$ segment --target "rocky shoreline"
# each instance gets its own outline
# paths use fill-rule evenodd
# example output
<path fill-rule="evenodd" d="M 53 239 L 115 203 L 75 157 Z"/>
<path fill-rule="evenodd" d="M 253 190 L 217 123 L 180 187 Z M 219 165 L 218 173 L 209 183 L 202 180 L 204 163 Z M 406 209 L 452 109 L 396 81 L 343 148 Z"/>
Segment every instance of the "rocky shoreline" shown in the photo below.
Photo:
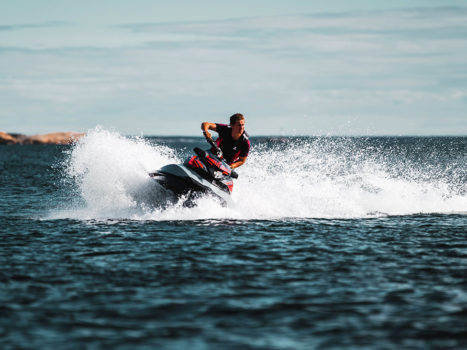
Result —
<path fill-rule="evenodd" d="M 23 144 L 63 144 L 61 145 L 70 144 L 76 142 L 77 140 L 85 135 L 85 133 L 71 132 L 60 132 L 44 134 L 30 135 L 31 136 L 20 134 L 12 134 L 0 131 L 0 145 Z"/>

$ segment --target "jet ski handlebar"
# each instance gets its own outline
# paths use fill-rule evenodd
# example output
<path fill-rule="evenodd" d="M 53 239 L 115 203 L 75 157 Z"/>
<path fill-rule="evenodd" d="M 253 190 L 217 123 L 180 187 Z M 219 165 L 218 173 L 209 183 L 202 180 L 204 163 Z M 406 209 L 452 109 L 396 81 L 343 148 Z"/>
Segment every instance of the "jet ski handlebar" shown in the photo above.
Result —
<path fill-rule="evenodd" d="M 213 140 L 210 136 L 209 138 L 205 132 L 203 133 L 208 143 L 215 149 L 216 153 L 217 156 L 221 159 L 223 159 L 223 154 L 221 150 Z"/>
<path fill-rule="evenodd" d="M 204 135 L 208 143 L 216 150 L 217 156 L 221 159 L 223 159 L 223 155 L 222 151 L 213 140 L 212 138 L 207 136 L 205 132 Z M 239 178 L 238 177 L 238 173 L 236 173 L 232 168 L 231 171 L 230 176 L 235 179 Z"/>
<path fill-rule="evenodd" d="M 202 159 L 206 159 L 207 155 L 207 152 L 197 147 L 196 147 L 192 150 Z M 237 173 L 232 169 L 230 169 L 230 176 L 235 179 L 239 178 L 238 177 L 238 173 Z M 213 142 L 216 148 L 218 148 L 216 144 Z M 219 148 L 219 152 L 223 153 L 221 151 Z"/>

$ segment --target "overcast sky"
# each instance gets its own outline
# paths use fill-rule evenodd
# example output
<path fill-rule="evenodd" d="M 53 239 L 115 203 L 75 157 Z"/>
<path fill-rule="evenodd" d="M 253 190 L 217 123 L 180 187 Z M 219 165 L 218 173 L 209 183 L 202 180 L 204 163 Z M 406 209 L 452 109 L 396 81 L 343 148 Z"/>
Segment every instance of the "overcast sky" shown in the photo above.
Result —
<path fill-rule="evenodd" d="M 0 131 L 34 134 L 55 131 L 85 131 L 98 125 L 127 134 L 162 135 L 200 135 L 201 121 L 227 122 L 229 115 L 239 111 L 247 117 L 247 130 L 253 135 L 467 135 L 467 0 L 322 1 L 276 0 L 203 1 L 103 0 L 99 1 L 17 0 L 0 2 Z"/>

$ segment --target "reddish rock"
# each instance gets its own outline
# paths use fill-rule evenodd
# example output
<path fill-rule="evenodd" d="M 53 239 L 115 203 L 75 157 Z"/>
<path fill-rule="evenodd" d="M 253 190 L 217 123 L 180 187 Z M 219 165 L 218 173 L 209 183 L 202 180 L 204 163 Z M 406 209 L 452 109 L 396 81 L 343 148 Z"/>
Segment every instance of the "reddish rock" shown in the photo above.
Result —
<path fill-rule="evenodd" d="M 13 136 L 7 133 L 3 132 L 0 131 L 0 144 L 14 144 L 18 143 L 18 140 Z"/>
<path fill-rule="evenodd" d="M 22 135 L 11 135 L 0 131 L 0 144 L 13 144 L 17 143 L 22 144 L 70 144 L 77 141 L 77 140 L 85 135 L 84 133 L 68 132 L 61 132 L 28 136 Z"/>
<path fill-rule="evenodd" d="M 77 140 L 85 135 L 84 133 L 64 132 L 56 132 L 58 133 L 53 133 L 37 135 L 28 136 L 23 142 L 25 144 L 69 144 L 77 141 Z"/>

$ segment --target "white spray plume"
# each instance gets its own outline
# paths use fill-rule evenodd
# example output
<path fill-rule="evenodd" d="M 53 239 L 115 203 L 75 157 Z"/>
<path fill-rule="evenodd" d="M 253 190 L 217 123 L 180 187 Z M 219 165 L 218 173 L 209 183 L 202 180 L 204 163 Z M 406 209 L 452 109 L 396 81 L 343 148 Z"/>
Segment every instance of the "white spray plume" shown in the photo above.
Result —
<path fill-rule="evenodd" d="M 399 164 L 396 172 L 391 154 L 380 155 L 359 149 L 356 145 L 344 140 L 325 138 L 312 141 L 290 141 L 278 146 L 261 144 L 253 146 L 246 164 L 238 170 L 240 177 L 235 182 L 233 196 L 235 204 L 229 207 L 223 207 L 213 198 L 200 198 L 194 208 L 183 207 L 181 203 L 167 206 L 167 193 L 162 191 L 147 174 L 167 164 L 181 162 L 175 151 L 166 146 L 154 144 L 140 138 L 128 138 L 101 128 L 92 130 L 69 151 L 65 174 L 74 184 L 77 195 L 81 197 L 81 202 L 54 214 L 55 218 L 96 219 L 170 220 L 223 219 L 249 220 L 253 219 L 270 220 L 293 218 L 360 218 L 387 215 L 409 215 L 423 213 L 467 213 L 467 195 L 458 186 L 436 175 L 428 176 L 424 173 L 433 169 L 416 169 Z"/>

